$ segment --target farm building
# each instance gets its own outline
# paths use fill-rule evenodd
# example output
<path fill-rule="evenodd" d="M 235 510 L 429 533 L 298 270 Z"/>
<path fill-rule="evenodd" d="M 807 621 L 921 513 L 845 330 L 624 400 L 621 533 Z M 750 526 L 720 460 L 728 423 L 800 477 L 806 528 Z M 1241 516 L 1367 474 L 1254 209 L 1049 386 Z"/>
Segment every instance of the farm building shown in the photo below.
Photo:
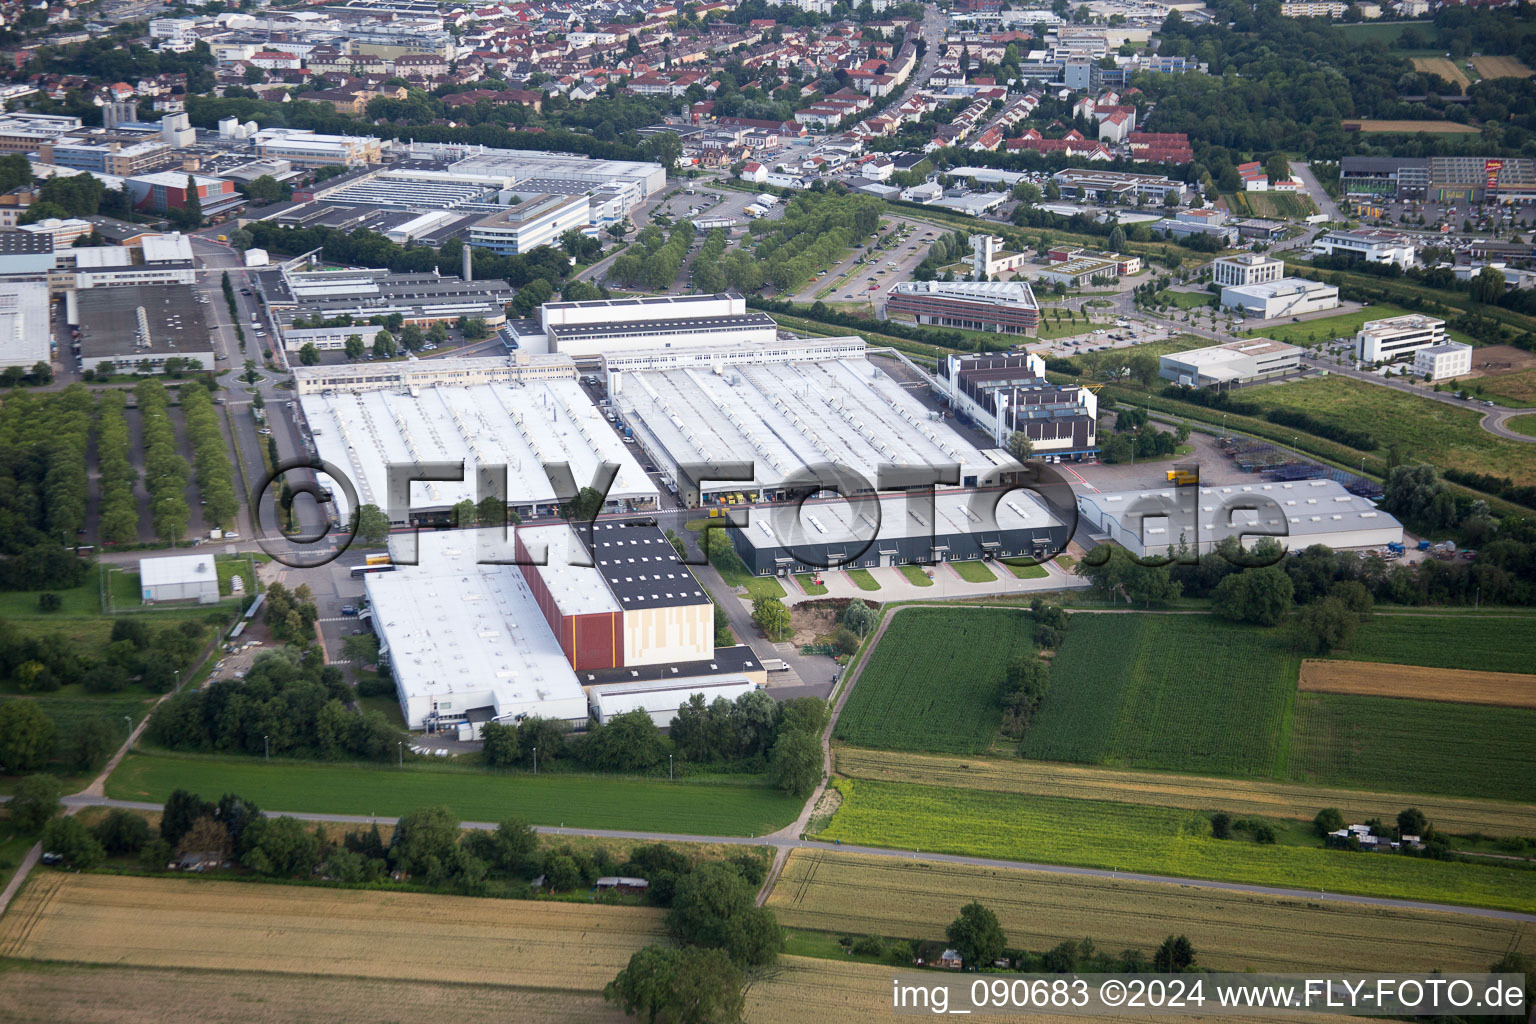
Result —
<path fill-rule="evenodd" d="M 1078 494 L 1078 504 L 1085 525 L 1139 556 L 1164 554 L 1182 544 L 1198 554 L 1209 553 L 1221 540 L 1234 535 L 1247 547 L 1266 536 L 1275 538 L 1286 550 L 1299 550 L 1317 543 L 1335 549 L 1378 547 L 1403 541 L 1403 525 L 1368 499 L 1350 493 L 1333 480 L 1314 479 L 1206 487 L 1173 487 L 1133 492 Z"/>
<path fill-rule="evenodd" d="M 587 686 L 693 686 L 689 692 L 713 692 L 724 679 L 758 685 L 766 673 L 750 646 L 714 647 L 712 603 L 664 536 L 650 520 L 596 522 L 590 544 L 569 524 L 520 527 L 505 538 L 499 529 L 423 532 L 412 554 L 409 539 L 397 535 L 390 543 L 396 571 L 367 575 L 365 585 L 382 658 L 390 664 L 407 724 L 412 729 L 453 729 L 475 736 L 485 721 L 515 721 L 524 716 L 556 718 L 581 726 L 588 720 Z"/>
<path fill-rule="evenodd" d="M 598 722 L 606 724 L 613 716 L 641 709 L 648 713 L 658 728 L 667 728 L 676 716 L 681 705 L 687 703 L 694 694 L 702 694 L 707 705 L 718 698 L 729 701 L 758 688 L 758 684 L 743 676 L 727 676 L 711 680 L 686 679 L 611 683 L 592 686 L 589 691 L 593 715 Z"/>
<path fill-rule="evenodd" d="M 608 363 L 610 392 L 624 422 L 688 507 L 717 504 L 734 495 L 769 501 L 785 498 L 811 466 L 835 463 L 859 473 L 873 490 L 882 465 L 961 466 L 961 484 L 974 487 L 979 475 L 993 467 L 985 455 L 898 382 L 865 358 L 862 340 L 840 339 L 781 340 L 772 346 L 723 346 L 693 354 L 660 352 Z M 690 463 L 749 462 L 755 474 L 750 481 L 691 479 L 684 468 Z"/>
<path fill-rule="evenodd" d="M 863 568 L 1039 555 L 1063 549 L 1071 528 L 1032 491 L 998 489 L 937 492 L 927 508 L 927 494 L 885 494 L 863 506 L 841 500 L 793 502 L 753 510 L 746 526 L 726 532 L 738 554 L 755 575 L 783 575 L 827 568 Z"/>
<path fill-rule="evenodd" d="M 508 505 L 525 518 L 554 511 L 559 501 L 543 467 L 565 462 L 580 487 L 591 482 L 601 463 L 616 463 L 619 469 L 608 494 L 608 511 L 652 509 L 660 496 L 631 453 L 582 391 L 573 364 L 560 356 L 432 360 L 376 367 L 316 367 L 296 373 L 299 400 L 320 457 L 345 471 L 356 487 L 360 503 L 378 505 L 397 522 L 441 520 L 457 501 L 479 499 L 478 469 L 505 470 Z M 410 516 L 389 506 L 388 466 L 431 462 L 463 463 L 463 480 L 412 484 Z M 341 518 L 350 515 L 343 488 L 332 488 Z"/>
<path fill-rule="evenodd" d="M 173 601 L 196 601 L 200 603 L 215 603 L 219 598 L 218 577 L 214 558 L 211 554 L 173 556 L 143 559 L 139 563 L 140 584 L 142 599 L 145 604 Z"/>

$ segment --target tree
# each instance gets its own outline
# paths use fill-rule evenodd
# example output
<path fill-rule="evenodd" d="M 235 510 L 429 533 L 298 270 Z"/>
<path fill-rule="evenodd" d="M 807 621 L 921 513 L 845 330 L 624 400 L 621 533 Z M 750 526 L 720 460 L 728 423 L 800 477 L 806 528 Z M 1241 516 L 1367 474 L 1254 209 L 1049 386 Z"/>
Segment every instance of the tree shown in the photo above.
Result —
<path fill-rule="evenodd" d="M 979 967 L 989 965 L 1002 956 L 1006 945 L 1006 938 L 995 914 L 979 902 L 974 901 L 962 907 L 958 917 L 947 926 L 945 935 L 949 945 L 959 953 L 966 967 Z"/>
<path fill-rule="evenodd" d="M 1291 172 L 1287 157 L 1282 151 L 1269 154 L 1265 161 L 1265 172 L 1271 184 L 1289 180 Z"/>
<path fill-rule="evenodd" d="M 217 808 L 186 789 L 177 789 L 171 794 L 163 808 L 160 824 L 161 837 L 172 846 L 177 846 L 199 818 L 212 816 Z"/>
<path fill-rule="evenodd" d="M 476 506 L 475 519 L 479 525 L 500 527 L 519 522 L 519 517 L 507 507 L 505 500 L 494 495 L 489 495 L 478 502 Z"/>
<path fill-rule="evenodd" d="M 1032 439 L 1023 431 L 1015 430 L 1009 434 L 1007 445 L 1010 455 L 1020 463 L 1027 462 L 1034 454 L 1034 445 Z"/>
<path fill-rule="evenodd" d="M 33 699 L 21 700 L 8 700 L 0 704 L 0 764 L 8 774 L 21 774 L 40 768 L 53 754 L 56 727 Z"/>
<path fill-rule="evenodd" d="M 1229 839 L 1232 832 L 1232 820 L 1230 814 L 1223 812 L 1217 812 L 1211 816 L 1212 837 L 1221 840 Z"/>
<path fill-rule="evenodd" d="M 151 841 L 151 832 L 147 821 L 137 813 L 121 808 L 114 808 L 94 827 L 93 832 L 107 854 L 113 856 L 136 853 Z"/>
<path fill-rule="evenodd" d="M 1114 252 L 1123 252 L 1126 242 L 1126 236 L 1124 230 L 1120 225 L 1116 224 L 1109 234 L 1108 241 L 1109 249 Z"/>
<path fill-rule="evenodd" d="M 721 863 L 704 863 L 679 879 L 666 922 L 669 932 L 682 943 L 725 951 L 733 963 L 741 967 L 766 966 L 773 963 L 784 944 L 784 936 L 770 910 L 756 906 L 754 890 L 733 867 Z"/>
<path fill-rule="evenodd" d="M 73 770 L 83 773 L 98 770 L 104 765 L 116 745 L 117 737 L 112 722 L 99 716 L 85 719 L 77 724 L 67 735 L 62 745 L 64 758 Z"/>
<path fill-rule="evenodd" d="M 459 829 L 458 821 L 451 811 L 443 807 L 429 807 L 410 812 L 400 818 L 390 844 L 388 857 L 395 869 L 408 874 L 430 876 L 445 872 L 455 859 Z"/>
<path fill-rule="evenodd" d="M 1186 971 L 1195 965 L 1195 954 L 1192 946 L 1187 937 L 1169 935 L 1160 945 L 1154 957 L 1154 965 L 1156 970 L 1163 973 L 1174 973 Z"/>
<path fill-rule="evenodd" d="M 241 845 L 240 859 L 245 866 L 262 874 L 277 877 L 309 877 L 320 860 L 320 844 L 304 823 L 295 818 L 285 816 L 274 818 L 256 818 L 246 829 Z"/>
<path fill-rule="evenodd" d="M 1472 281 L 1472 296 L 1476 301 L 1486 304 L 1495 304 L 1503 297 L 1506 287 L 1506 279 L 1502 270 L 1492 266 L 1484 266 Z"/>
<path fill-rule="evenodd" d="M 1290 634 L 1293 646 L 1305 654 L 1325 654 L 1335 649 L 1348 647 L 1359 624 L 1359 616 L 1337 598 L 1331 596 L 1301 607 L 1291 618 Z"/>
<path fill-rule="evenodd" d="M 350 360 L 356 360 L 362 357 L 365 351 L 365 345 L 361 336 L 357 334 L 350 334 L 345 338 L 343 348 L 345 356 Z"/>
<path fill-rule="evenodd" d="M 245 188 L 247 197 L 261 205 L 277 202 L 284 198 L 285 191 L 281 183 L 268 174 L 263 174 L 252 180 Z"/>
<path fill-rule="evenodd" d="M 743 977 L 739 968 L 721 950 L 692 947 L 680 949 L 652 945 L 635 952 L 626 966 L 604 990 L 604 998 L 643 1024 L 718 1024 L 740 1020 L 743 1012 Z"/>
<path fill-rule="evenodd" d="M 316 365 L 322 360 L 318 348 L 312 343 L 305 343 L 301 348 L 299 352 L 299 357 L 302 364 L 306 366 L 312 366 Z"/>
<path fill-rule="evenodd" d="M 593 522 L 601 511 L 604 501 L 603 494 L 594 488 L 588 486 L 580 488 L 574 499 L 562 505 L 560 510 L 562 517 L 575 522 L 587 523 Z"/>
<path fill-rule="evenodd" d="M 379 640 L 372 633 L 362 633 L 345 637 L 342 644 L 342 655 L 346 661 L 358 666 L 374 664 L 378 659 Z"/>
<path fill-rule="evenodd" d="M 1324 808 L 1317 813 L 1313 820 L 1314 831 L 1321 837 L 1345 827 L 1345 821 L 1340 810 L 1336 808 Z"/>
<path fill-rule="evenodd" d="M 59 799 L 61 791 L 59 781 L 52 775 L 33 774 L 23 778 L 18 782 L 7 806 L 11 823 L 19 832 L 30 833 L 42 828 L 44 824 L 63 809 Z"/>
<path fill-rule="evenodd" d="M 404 325 L 398 336 L 399 345 L 408 352 L 418 352 L 426 343 L 426 337 L 421 328 L 414 324 Z"/>
<path fill-rule="evenodd" d="M 469 498 L 464 498 L 451 507 L 449 514 L 451 524 L 456 527 L 469 527 L 474 525 L 477 517 L 477 509 L 473 500 Z"/>
<path fill-rule="evenodd" d="M 382 542 L 388 535 L 390 528 L 388 518 L 378 506 L 371 504 L 364 504 L 353 515 L 353 530 L 365 543 L 376 544 Z"/>
<path fill-rule="evenodd" d="M 798 798 L 808 798 L 822 778 L 823 758 L 819 735 L 808 731 L 795 729 L 781 732 L 773 747 L 769 762 L 769 777 L 774 786 Z"/>
<path fill-rule="evenodd" d="M 660 763 L 666 754 L 665 746 L 653 720 L 643 709 L 615 715 L 606 723 L 589 731 L 587 739 L 583 745 L 583 755 L 592 767 L 608 771 L 643 771 Z"/>
<path fill-rule="evenodd" d="M 753 601 L 752 621 L 761 629 L 769 640 L 780 640 L 789 632 L 790 614 L 781 599 L 761 594 Z"/>
<path fill-rule="evenodd" d="M 1408 835 L 1422 836 L 1429 831 L 1429 823 L 1425 815 L 1416 808 L 1407 808 L 1397 814 L 1397 825 L 1399 838 Z"/>
<path fill-rule="evenodd" d="M 878 621 L 878 615 L 865 601 L 853 598 L 845 609 L 842 619 L 844 625 L 860 637 L 867 636 L 875 626 Z"/>
<path fill-rule="evenodd" d="M 54 377 L 53 369 L 50 363 L 40 360 L 33 365 L 29 373 L 34 382 L 39 385 L 52 384 Z"/>
<path fill-rule="evenodd" d="M 104 847 L 86 826 L 75 817 L 57 817 L 47 822 L 43 830 L 41 840 L 44 851 L 60 855 L 66 863 L 80 870 L 88 870 L 100 864 L 105 857 Z"/>
<path fill-rule="evenodd" d="M 999 688 L 999 701 L 1003 710 L 1002 732 L 1013 738 L 1022 737 L 1049 687 L 1049 665 L 1031 653 L 1014 659 L 1008 666 Z"/>
<path fill-rule="evenodd" d="M 191 827 L 182 837 L 175 849 L 178 854 L 196 854 L 203 855 L 214 861 L 222 861 L 228 859 L 233 851 L 233 845 L 227 827 L 213 816 L 203 816 L 194 821 Z"/>
<path fill-rule="evenodd" d="M 396 355 L 397 347 L 393 335 L 387 330 L 380 329 L 375 335 L 372 346 L 372 353 L 375 359 L 389 359 Z"/>
<path fill-rule="evenodd" d="M 492 767 L 510 766 L 516 764 L 519 758 L 515 727 L 505 724 L 492 721 L 486 723 L 481 727 L 482 757 L 485 764 Z"/>
<path fill-rule="evenodd" d="M 185 190 L 185 200 L 183 210 L 184 223 L 190 229 L 194 230 L 203 226 L 203 217 L 199 189 L 194 175 L 188 173 Z"/>
<path fill-rule="evenodd" d="M 1218 615 L 1231 621 L 1271 626 L 1278 624 L 1290 609 L 1293 596 L 1293 585 L 1285 571 L 1277 566 L 1266 566 L 1231 573 L 1220 581 L 1212 593 L 1212 609 Z"/>

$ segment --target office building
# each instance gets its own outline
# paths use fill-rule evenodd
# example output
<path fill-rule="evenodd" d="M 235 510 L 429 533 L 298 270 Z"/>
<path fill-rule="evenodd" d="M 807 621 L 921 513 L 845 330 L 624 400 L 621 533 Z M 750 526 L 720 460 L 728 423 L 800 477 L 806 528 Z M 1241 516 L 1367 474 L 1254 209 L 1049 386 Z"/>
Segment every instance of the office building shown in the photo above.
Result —
<path fill-rule="evenodd" d="M 992 333 L 1029 335 L 1035 333 L 1039 325 L 1039 308 L 1029 283 L 1017 280 L 1008 282 L 961 282 L 913 281 L 897 283 L 886 298 L 887 316 L 910 315 L 917 323 L 942 325 Z"/>
<path fill-rule="evenodd" d="M 1216 257 L 1212 265 L 1212 282 L 1220 286 L 1244 287 L 1277 281 L 1284 277 L 1284 264 L 1281 260 L 1255 253 L 1244 253 L 1233 256 Z"/>
<path fill-rule="evenodd" d="M 1445 321 L 1421 314 L 1407 314 L 1363 323 L 1355 338 L 1355 355 L 1362 363 L 1373 364 L 1384 363 L 1415 355 L 1419 350 L 1441 345 L 1445 341 Z"/>
<path fill-rule="evenodd" d="M 499 255 L 514 255 L 525 254 L 540 246 L 558 246 L 562 236 L 569 230 L 582 231 L 590 226 L 591 203 L 586 196 L 544 195 L 527 197 L 522 202 L 474 222 L 469 228 L 467 242 L 471 247 L 487 249 Z"/>
<path fill-rule="evenodd" d="M 1299 370 L 1301 348 L 1265 338 L 1252 338 L 1226 344 L 1179 352 L 1160 357 L 1160 376 L 1183 386 L 1200 387 L 1240 384 L 1281 376 Z"/>
<path fill-rule="evenodd" d="M 1415 246 L 1409 237 L 1396 232 L 1379 229 L 1363 229 L 1359 230 L 1327 232 L 1313 241 L 1313 255 L 1341 255 L 1371 263 L 1384 264 L 1395 264 L 1404 269 L 1413 265 L 1416 253 Z"/>
<path fill-rule="evenodd" d="M 1456 342 L 1448 341 L 1416 350 L 1414 354 L 1414 373 L 1433 381 L 1449 379 L 1471 372 L 1471 360 L 1472 346 Z"/>
<path fill-rule="evenodd" d="M 1289 317 L 1335 308 L 1339 305 L 1339 288 L 1335 286 L 1300 278 L 1283 278 L 1265 283 L 1239 287 L 1230 286 L 1222 289 L 1220 303 L 1225 308 L 1240 310 L 1245 316 L 1261 319 Z"/>

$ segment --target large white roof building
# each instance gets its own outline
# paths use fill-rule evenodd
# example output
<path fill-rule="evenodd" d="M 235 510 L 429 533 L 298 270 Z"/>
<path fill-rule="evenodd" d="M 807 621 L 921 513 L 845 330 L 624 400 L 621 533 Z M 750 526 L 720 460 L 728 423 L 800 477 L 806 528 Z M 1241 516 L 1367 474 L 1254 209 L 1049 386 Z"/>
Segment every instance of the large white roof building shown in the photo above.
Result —
<path fill-rule="evenodd" d="M 478 501 L 477 468 L 506 466 L 508 505 L 550 511 L 559 501 L 543 467 L 566 462 L 578 486 L 591 485 L 600 462 L 616 463 L 619 468 L 607 498 L 634 508 L 652 508 L 660 495 L 631 452 L 571 378 L 518 384 L 424 385 L 405 390 L 343 391 L 303 394 L 299 399 L 320 457 L 347 472 L 357 490 L 359 503 L 375 505 L 390 514 L 386 468 L 393 464 L 464 462 L 463 481 L 412 484 L 412 512 L 443 511 L 465 499 Z M 333 488 L 339 517 L 351 515 L 341 488 Z"/>

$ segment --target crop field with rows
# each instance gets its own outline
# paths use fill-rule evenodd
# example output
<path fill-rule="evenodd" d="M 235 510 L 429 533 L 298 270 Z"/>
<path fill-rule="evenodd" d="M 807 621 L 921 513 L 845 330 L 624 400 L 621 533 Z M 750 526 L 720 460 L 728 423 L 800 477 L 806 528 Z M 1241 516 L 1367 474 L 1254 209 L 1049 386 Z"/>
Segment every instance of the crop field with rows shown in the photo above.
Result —
<path fill-rule="evenodd" d="M 0 1020 L 24 1024 L 242 1024 L 324 1020 L 328 1024 L 379 1024 L 386 1021 L 450 1020 L 455 1024 L 622 1024 L 633 1021 L 596 993 L 527 989 L 505 986 L 227 971 L 85 965 L 7 961 L 0 970 Z"/>
<path fill-rule="evenodd" d="M 1300 690 L 1333 693 L 1515 707 L 1536 708 L 1536 675 L 1479 671 L 1369 662 L 1347 662 L 1307 658 L 1301 665 Z"/>
<path fill-rule="evenodd" d="M 917 607 L 898 610 L 867 661 L 837 723 L 836 738 L 861 745 L 891 749 L 970 753 L 988 748 L 1002 718 L 996 694 L 1006 666 L 1015 656 L 1033 651 L 1033 618 L 1023 610 L 986 608 L 962 609 Z"/>
<path fill-rule="evenodd" d="M 1349 822 L 1392 818 L 1409 799 L 1442 831 L 1459 835 L 1536 836 L 1536 806 L 1493 800 L 1476 800 L 1349 789 L 1327 789 L 1291 782 L 1227 779 L 1116 769 L 998 757 L 986 758 L 881 751 L 839 746 L 834 749 L 836 772 L 858 779 L 945 786 L 1018 794 L 1108 801 L 1281 818 L 1310 820 L 1321 807 L 1338 807 Z"/>
<path fill-rule="evenodd" d="M 1338 651 L 1335 657 L 1347 660 L 1383 662 L 1469 670 L 1526 673 L 1536 670 L 1536 616 L 1505 617 L 1458 615 L 1377 615 L 1360 627 L 1347 650 Z"/>
<path fill-rule="evenodd" d="M 599 992 L 637 949 L 664 936 L 661 912 L 653 909 L 204 881 L 46 872 L 35 876 L 0 922 L 0 957 L 127 966 L 275 972 L 308 975 L 318 972 L 379 979 L 500 985 Z"/>
<path fill-rule="evenodd" d="M 1288 709 L 1294 696 L 1299 661 L 1278 632 L 1233 625 L 1205 616 L 1073 615 L 1066 637 L 1053 662 L 1050 689 L 1020 748 L 1024 756 L 1045 760 L 1090 762 L 1128 767 L 1239 776 L 1272 776 L 1284 756 Z"/>
<path fill-rule="evenodd" d="M 1096 801 L 1024 796 L 932 786 L 839 779 L 842 804 L 819 838 L 847 843 L 1258 884 L 1529 911 L 1536 908 L 1536 872 L 1506 867 L 1383 855 L 1365 856 L 1289 842 L 1309 842 L 1284 833 L 1281 843 L 1264 846 L 1246 839 L 1218 840 L 1211 837 L 1208 816 L 1191 810 Z"/>
<path fill-rule="evenodd" d="M 1365 786 L 1409 792 L 1536 802 L 1536 709 L 1307 692 L 1299 694 L 1295 714 L 1293 749 L 1288 763 L 1289 777 L 1301 781 L 1334 786 Z"/>
<path fill-rule="evenodd" d="M 1483 971 L 1512 947 L 1536 953 L 1536 935 L 1519 923 L 1432 912 L 1295 899 L 1185 886 L 822 851 L 794 850 L 768 903 L 784 926 L 843 934 L 940 939 L 962 905 L 976 898 L 996 913 L 1012 947 L 1041 951 L 1064 941 L 1091 937 L 1101 950 L 1141 949 L 1147 956 L 1169 934 L 1186 934 L 1197 949 L 1202 966 L 1229 971 Z"/>

